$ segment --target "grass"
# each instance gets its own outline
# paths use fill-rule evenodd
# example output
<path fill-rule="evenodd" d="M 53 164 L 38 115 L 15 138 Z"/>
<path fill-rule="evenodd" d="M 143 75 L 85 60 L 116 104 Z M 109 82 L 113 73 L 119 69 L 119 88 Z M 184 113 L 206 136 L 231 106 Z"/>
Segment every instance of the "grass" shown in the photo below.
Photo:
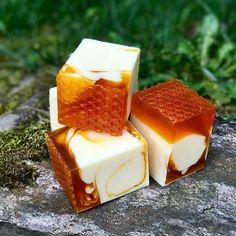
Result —
<path fill-rule="evenodd" d="M 53 76 L 66 59 L 69 53 L 73 51 L 83 37 L 89 37 L 119 43 L 141 46 L 142 52 L 140 75 L 140 89 L 174 77 L 182 80 L 202 95 L 214 101 L 220 113 L 231 119 L 236 119 L 236 48 L 235 44 L 236 34 L 236 16 L 234 12 L 236 5 L 235 0 L 216 1 L 211 0 L 206 1 L 200 0 L 190 1 L 184 0 L 175 2 L 154 0 L 100 1 L 63 1 L 59 3 L 55 1 L 3 0 L 0 4 L 0 77 L 7 81 L 8 89 L 1 85 L 0 95 L 18 83 L 23 74 L 35 72 L 46 68 L 52 71 Z M 1 105 L 8 102 L 0 100 Z"/>
<path fill-rule="evenodd" d="M 0 115 L 14 110 L 31 96 L 40 91 L 46 91 L 50 86 L 54 86 L 56 73 L 70 54 L 84 37 L 136 46 L 142 48 L 139 82 L 140 89 L 168 80 L 174 77 L 180 79 L 202 95 L 215 103 L 220 114 L 229 120 L 236 119 L 236 16 L 235 12 L 236 4 L 235 0 L 190 0 L 172 1 L 150 0 L 129 0 L 123 1 L 113 0 L 61 1 L 0 0 Z M 34 161 L 47 156 L 46 150 L 42 143 L 43 138 L 42 133 L 46 131 L 47 123 L 42 124 L 31 120 L 28 125 L 24 124 L 16 129 L 8 132 L 0 132 L 0 168 L 1 178 L 0 186 L 13 187 L 30 183 L 37 174 L 35 168 L 25 164 L 29 161 Z M 34 74 L 37 79 L 22 90 L 14 89 L 20 86 L 22 79 L 29 74 Z M 48 110 L 47 98 L 45 95 L 35 109 Z M 30 132 L 39 135 L 39 139 L 30 139 L 31 135 L 27 136 Z M 24 141 L 20 146 L 14 146 L 17 139 L 21 144 L 20 137 Z"/>

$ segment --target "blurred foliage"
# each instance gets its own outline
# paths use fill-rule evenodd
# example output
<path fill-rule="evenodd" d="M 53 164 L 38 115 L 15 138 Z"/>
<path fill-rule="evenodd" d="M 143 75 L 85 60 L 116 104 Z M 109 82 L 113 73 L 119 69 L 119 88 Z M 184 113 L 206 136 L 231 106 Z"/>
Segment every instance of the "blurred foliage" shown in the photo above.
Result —
<path fill-rule="evenodd" d="M 40 76 L 44 76 L 44 72 L 50 74 L 52 82 L 56 72 L 74 49 L 84 37 L 96 38 L 96 39 L 137 46 L 141 47 L 142 51 L 141 60 L 139 89 L 143 88 L 174 77 L 180 79 L 204 96 L 215 102 L 219 112 L 231 119 L 236 119 L 236 16 L 235 12 L 236 6 L 236 0 L 195 0 L 191 1 L 185 0 L 177 1 L 141 0 L 137 1 L 133 0 L 120 1 L 116 0 L 54 1 L 40 0 L 36 1 L 24 0 L 0 0 L 0 114 L 12 108 L 8 104 L 11 99 L 4 96 L 20 83 L 25 74 L 31 73 L 40 74 L 37 79 L 40 84 Z"/>

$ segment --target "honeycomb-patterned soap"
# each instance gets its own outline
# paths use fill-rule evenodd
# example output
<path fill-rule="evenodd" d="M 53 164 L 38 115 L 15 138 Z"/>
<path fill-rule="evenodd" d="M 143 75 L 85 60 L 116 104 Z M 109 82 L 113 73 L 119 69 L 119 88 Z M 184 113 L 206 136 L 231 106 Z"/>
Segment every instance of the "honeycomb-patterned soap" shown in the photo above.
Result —
<path fill-rule="evenodd" d="M 200 96 L 194 91 L 190 89 L 178 80 L 171 80 L 136 93 L 133 97 L 132 104 L 132 113 L 145 120 L 155 130 L 162 133 L 168 140 L 173 141 L 179 139 L 187 133 L 194 131 L 200 134 L 207 135 L 209 127 L 212 123 L 215 111 L 215 107 L 207 100 Z M 168 127 L 172 127 L 172 130 L 164 130 Z M 177 132 L 181 129 L 180 133 Z"/>
<path fill-rule="evenodd" d="M 215 111 L 215 107 L 207 100 L 199 95 L 194 91 L 190 89 L 181 82 L 177 80 L 172 80 L 136 93 L 133 97 L 131 110 L 132 116 L 131 120 L 138 130 L 142 133 L 149 143 L 151 164 L 150 171 L 153 178 L 163 185 L 170 183 L 183 176 L 188 175 L 204 167 L 206 157 L 211 133 L 213 125 Z M 161 162 L 163 165 L 163 169 L 160 168 Z M 155 165 L 159 165 L 158 169 Z M 167 167 L 165 171 L 165 166 Z"/>
<path fill-rule="evenodd" d="M 115 84 L 107 81 L 102 78 L 95 82 L 92 82 L 80 76 L 79 74 L 73 73 L 73 77 L 67 72 L 60 72 L 57 77 L 58 95 L 58 118 L 60 123 L 70 127 L 75 127 L 84 130 L 94 130 L 98 132 L 103 132 L 115 135 L 121 135 L 127 120 L 127 108 L 128 92 L 126 83 L 121 83 Z M 123 82 L 130 75 L 126 73 L 127 74 L 123 74 Z"/>
<path fill-rule="evenodd" d="M 140 51 L 138 48 L 130 47 L 88 39 L 84 39 L 75 51 L 71 55 L 59 72 L 57 76 L 58 112 L 59 123 L 66 126 L 78 128 L 81 130 L 94 130 L 98 132 L 108 133 L 116 136 L 121 135 L 129 116 L 131 103 L 132 94 L 138 77 L 139 59 Z"/>

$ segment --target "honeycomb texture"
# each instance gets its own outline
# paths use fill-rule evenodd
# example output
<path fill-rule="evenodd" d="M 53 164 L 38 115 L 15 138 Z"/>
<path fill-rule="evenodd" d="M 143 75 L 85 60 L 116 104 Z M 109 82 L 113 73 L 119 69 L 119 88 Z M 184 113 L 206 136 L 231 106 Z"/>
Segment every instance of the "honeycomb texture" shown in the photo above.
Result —
<path fill-rule="evenodd" d="M 81 130 L 94 130 L 98 132 L 105 132 L 114 135 L 121 135 L 126 123 L 126 116 L 128 93 L 126 88 L 119 88 L 113 87 L 109 85 L 105 85 L 96 83 L 96 84 L 92 86 L 88 86 L 85 91 L 77 96 L 70 104 L 64 103 L 63 99 L 59 96 L 59 122 L 70 127 L 75 127 Z"/>
<path fill-rule="evenodd" d="M 160 114 L 172 123 L 175 124 L 183 122 L 197 116 L 210 110 L 215 110 L 214 106 L 205 99 L 197 94 L 196 92 L 190 89 L 177 80 L 172 80 L 136 93 L 133 98 L 135 100 L 139 100 L 145 108 L 146 106 L 151 113 L 155 114 Z"/>
<path fill-rule="evenodd" d="M 73 192 L 72 177 L 70 171 L 68 167 L 64 161 L 62 157 L 55 146 L 51 138 L 47 135 L 46 138 L 47 144 L 51 159 L 51 163 L 54 171 L 54 175 L 57 177 L 58 181 L 62 187 L 73 208 L 77 209 L 79 208 L 76 201 L 75 196 L 75 195 Z"/>

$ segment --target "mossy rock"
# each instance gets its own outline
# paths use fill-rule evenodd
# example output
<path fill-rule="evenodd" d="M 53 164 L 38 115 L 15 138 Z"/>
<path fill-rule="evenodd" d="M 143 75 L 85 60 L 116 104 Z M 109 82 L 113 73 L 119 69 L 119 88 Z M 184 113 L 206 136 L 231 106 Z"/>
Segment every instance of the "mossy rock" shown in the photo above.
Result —
<path fill-rule="evenodd" d="M 45 134 L 49 128 L 48 95 L 48 89 L 54 85 L 55 81 L 54 76 L 49 76 L 46 74 L 39 73 L 34 75 L 25 75 L 20 81 L 15 76 L 15 83 L 10 83 L 6 80 L 2 80 L 2 84 L 5 81 L 4 86 L 7 92 L 4 96 L 0 96 L 0 177 L 0 187 L 16 188 L 23 187 L 34 184 L 35 180 L 38 175 L 38 172 L 36 163 L 48 158 L 47 148 L 44 139 Z M 0 89 L 0 95 L 2 90 Z"/>
<path fill-rule="evenodd" d="M 10 235 L 113 235 L 187 235 L 196 236 L 201 235 L 205 236 L 212 235 L 236 235 L 236 227 L 234 223 L 236 219 L 235 197 L 236 193 L 235 159 L 236 155 L 236 122 L 227 122 L 217 117 L 205 169 L 165 187 L 161 187 L 151 179 L 151 185 L 144 188 L 85 212 L 76 214 L 70 206 L 68 201 L 57 181 L 53 176 L 46 154 L 45 161 L 37 161 L 44 152 L 44 148 L 37 146 L 42 144 L 36 137 L 30 138 L 29 134 L 33 131 L 41 138 L 46 128 L 45 124 L 39 122 L 40 126 L 36 128 L 33 123 L 15 130 L 25 135 L 24 142 L 29 142 L 24 147 L 31 148 L 31 143 L 38 143 L 32 146 L 36 149 L 31 154 L 32 160 L 36 159 L 35 165 L 38 169 L 38 175 L 34 185 L 9 190 L 5 188 L 0 191 L 0 221 L 5 222 L 0 225 L 0 235 L 8 235 L 5 233 L 10 231 Z M 16 136 L 10 131 L 7 137 L 11 145 L 15 146 L 16 150 L 21 147 L 23 143 L 15 140 Z"/>
<path fill-rule="evenodd" d="M 11 188 L 18 187 L 23 185 L 32 184 L 32 182 L 38 175 L 37 169 L 34 166 L 33 162 L 48 158 L 48 154 L 46 145 L 44 140 L 44 136 L 48 128 L 48 124 L 43 122 L 32 122 L 32 123 L 23 125 L 12 130 L 5 132 L 0 133 L 0 147 L 1 145 L 0 154 L 0 187 L 7 187 Z"/>

